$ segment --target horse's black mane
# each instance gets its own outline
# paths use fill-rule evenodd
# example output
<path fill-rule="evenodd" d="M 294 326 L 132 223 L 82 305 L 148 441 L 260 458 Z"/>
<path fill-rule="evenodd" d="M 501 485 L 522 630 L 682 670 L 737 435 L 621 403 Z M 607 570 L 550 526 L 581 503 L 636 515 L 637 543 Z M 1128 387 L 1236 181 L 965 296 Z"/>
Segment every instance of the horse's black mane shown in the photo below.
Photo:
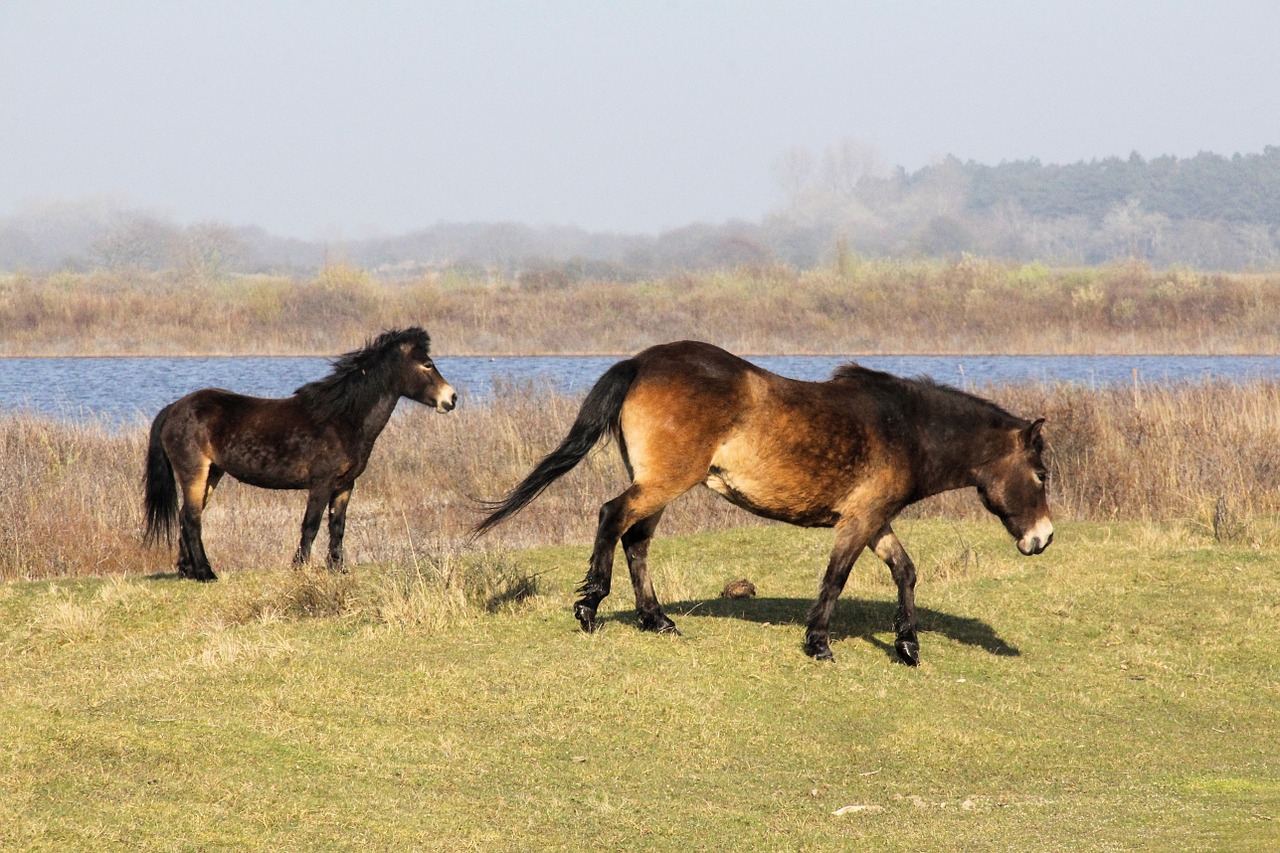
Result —
<path fill-rule="evenodd" d="M 998 423 L 1006 422 L 1010 425 L 1025 424 L 1024 420 L 1014 415 L 991 401 L 927 377 L 908 378 L 863 367 L 852 361 L 837 368 L 832 374 L 831 381 L 856 381 L 885 395 L 904 400 L 913 400 L 937 414 L 950 414 L 980 418 Z"/>
<path fill-rule="evenodd" d="M 368 411 L 388 389 L 392 379 L 392 367 L 400 360 L 399 350 L 402 345 L 421 350 L 421 356 L 426 358 L 430 347 L 430 337 L 426 331 L 417 326 L 403 329 L 386 331 L 361 349 L 346 353 L 332 360 L 333 370 L 328 377 L 302 385 L 294 392 L 319 420 L 325 421 L 341 415 Z"/>

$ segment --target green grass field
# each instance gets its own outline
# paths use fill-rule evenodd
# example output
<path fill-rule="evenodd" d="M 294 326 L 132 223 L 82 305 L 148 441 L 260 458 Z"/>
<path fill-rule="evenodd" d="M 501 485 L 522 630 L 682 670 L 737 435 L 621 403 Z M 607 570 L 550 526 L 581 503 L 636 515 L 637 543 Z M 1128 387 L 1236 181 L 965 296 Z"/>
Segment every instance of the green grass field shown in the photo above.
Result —
<path fill-rule="evenodd" d="M 1054 546 L 1041 558 L 1022 558 L 993 519 L 980 522 L 906 521 L 897 528 L 920 568 L 921 668 L 894 663 L 890 625 L 895 594 L 883 565 L 863 556 L 832 621 L 835 664 L 812 662 L 801 653 L 802 624 L 830 543 L 830 532 L 766 526 L 656 541 L 652 556 L 658 591 L 683 638 L 639 634 L 625 569 L 620 565 L 600 633 L 580 635 L 568 609 L 587 558 L 582 546 L 431 560 L 410 567 L 358 566 L 346 577 L 276 570 L 230 572 L 208 587 L 162 575 L 0 585 L 0 848 L 8 850 L 871 850 L 1272 850 L 1280 847 L 1280 561 L 1268 550 L 1217 544 L 1187 525 L 1061 523 Z M 512 586 L 438 582 L 444 565 L 461 577 L 468 562 L 536 578 L 535 594 L 488 609 L 483 602 Z M 726 580 L 750 578 L 760 594 L 749 601 L 717 598 Z"/>

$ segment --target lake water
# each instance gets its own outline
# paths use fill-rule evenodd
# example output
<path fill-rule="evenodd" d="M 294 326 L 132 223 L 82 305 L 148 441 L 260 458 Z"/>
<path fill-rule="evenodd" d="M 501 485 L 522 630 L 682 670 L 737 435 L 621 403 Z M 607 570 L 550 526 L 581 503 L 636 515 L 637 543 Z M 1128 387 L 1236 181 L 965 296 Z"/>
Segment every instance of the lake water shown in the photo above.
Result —
<path fill-rule="evenodd" d="M 309 357 L 135 358 L 0 358 L 0 412 L 29 411 L 70 421 L 101 421 L 115 426 L 147 421 L 166 404 L 191 391 L 206 387 L 221 387 L 256 396 L 285 396 L 304 383 L 328 375 L 328 359 Z M 1239 382 L 1259 379 L 1280 380 L 1280 356 L 965 356 L 866 356 L 855 359 L 864 366 L 907 376 L 925 376 L 964 388 L 1022 382 L 1066 382 L 1094 387 L 1135 381 L 1150 384 L 1174 384 L 1212 379 Z M 464 403 L 491 399 L 496 383 L 541 384 L 571 394 L 584 392 L 618 356 L 446 357 L 436 359 L 441 372 L 459 391 Z M 823 380 L 848 359 L 834 356 L 757 356 L 749 360 L 775 372 L 800 379 Z"/>

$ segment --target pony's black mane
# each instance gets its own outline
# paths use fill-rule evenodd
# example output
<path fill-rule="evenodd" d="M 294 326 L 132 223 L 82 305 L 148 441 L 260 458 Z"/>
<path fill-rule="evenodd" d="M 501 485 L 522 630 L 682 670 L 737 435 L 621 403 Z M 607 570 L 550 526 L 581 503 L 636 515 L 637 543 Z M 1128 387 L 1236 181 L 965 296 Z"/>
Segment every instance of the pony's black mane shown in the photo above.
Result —
<path fill-rule="evenodd" d="M 1026 422 L 991 401 L 927 377 L 908 378 L 863 367 L 853 362 L 835 368 L 830 381 L 853 381 L 876 390 L 885 396 L 892 396 L 901 400 L 915 402 L 936 414 L 978 418 L 995 424 L 1022 425 Z"/>
<path fill-rule="evenodd" d="M 386 331 L 361 349 L 346 353 L 332 360 L 333 372 L 325 378 L 302 385 L 294 393 L 318 420 L 325 421 L 344 415 L 368 411 L 389 389 L 393 374 L 392 369 L 401 359 L 400 347 L 407 344 L 411 349 L 420 349 L 423 358 L 429 353 L 430 338 L 426 331 L 417 326 L 404 329 Z"/>

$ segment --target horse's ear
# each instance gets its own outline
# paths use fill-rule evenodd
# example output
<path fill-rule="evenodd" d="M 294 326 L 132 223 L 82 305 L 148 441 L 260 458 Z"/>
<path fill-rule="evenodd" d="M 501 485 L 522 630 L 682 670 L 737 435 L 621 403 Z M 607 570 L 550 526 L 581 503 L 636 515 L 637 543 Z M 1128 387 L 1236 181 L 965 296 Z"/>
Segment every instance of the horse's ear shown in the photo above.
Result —
<path fill-rule="evenodd" d="M 1037 419 L 1022 431 L 1022 440 L 1025 448 L 1039 451 L 1043 451 L 1044 441 L 1042 434 L 1042 429 L 1046 419 L 1042 417 Z"/>

